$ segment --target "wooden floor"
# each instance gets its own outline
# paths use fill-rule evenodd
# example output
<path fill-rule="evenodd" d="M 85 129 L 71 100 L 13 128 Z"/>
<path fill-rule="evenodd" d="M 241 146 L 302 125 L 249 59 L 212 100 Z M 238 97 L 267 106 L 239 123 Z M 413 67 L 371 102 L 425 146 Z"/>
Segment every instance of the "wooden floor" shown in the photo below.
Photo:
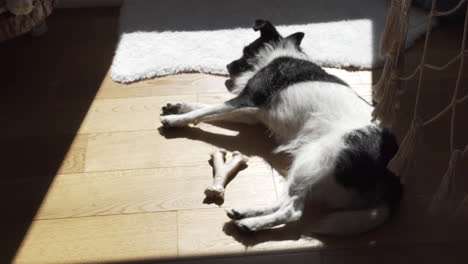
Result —
<path fill-rule="evenodd" d="M 0 167 L 0 263 L 142 263 L 165 262 L 192 263 L 381 263 L 468 263 L 468 231 L 464 225 L 451 225 L 427 215 L 425 209 L 430 196 L 424 191 L 406 195 L 399 214 L 389 223 L 374 232 L 355 238 L 318 237 L 308 233 L 305 224 L 314 219 L 315 212 L 310 212 L 303 222 L 253 235 L 239 233 L 229 222 L 222 208 L 247 204 L 262 205 L 276 200 L 288 163 L 287 158 L 270 154 L 276 145 L 263 127 L 225 124 L 204 124 L 182 129 L 161 129 L 159 121 L 160 108 L 167 102 L 188 101 L 215 103 L 230 97 L 224 87 L 224 77 L 199 74 L 185 74 L 148 80 L 125 85 L 112 82 L 108 73 L 117 39 L 118 9 L 80 9 L 74 10 L 57 10 L 49 19 L 49 32 L 41 38 L 22 37 L 0 45 L 1 70 L 0 137 L 2 160 Z M 237 149 L 251 157 L 248 168 L 239 172 L 227 188 L 225 202 L 220 205 L 204 201 L 203 189 L 212 182 L 212 170 L 208 162 L 210 150 L 224 148 L 231 152 Z M 370 100 L 372 82 L 376 80 L 378 72 L 331 70 L 350 84 L 363 97 Z M 420 176 L 439 175 L 447 163 L 435 155 L 418 161 L 441 165 L 423 166 Z M 442 44 L 447 34 L 458 34 L 459 27 L 452 26 L 437 33 Z"/>

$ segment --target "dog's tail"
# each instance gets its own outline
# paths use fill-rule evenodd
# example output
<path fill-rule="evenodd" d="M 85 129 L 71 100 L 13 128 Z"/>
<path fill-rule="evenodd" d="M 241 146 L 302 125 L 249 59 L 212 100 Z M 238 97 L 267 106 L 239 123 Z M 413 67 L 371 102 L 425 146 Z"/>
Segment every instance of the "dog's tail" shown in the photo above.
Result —
<path fill-rule="evenodd" d="M 341 235 L 351 235 L 364 233 L 373 229 L 382 224 L 395 214 L 395 213 L 398 208 L 403 192 L 403 187 L 397 177 L 387 170 L 384 177 L 381 180 L 380 184 L 377 185 L 377 191 L 381 196 L 378 203 L 374 206 L 365 209 L 346 211 L 338 211 L 325 216 L 320 222 L 318 226 L 311 231 L 318 234 Z"/>

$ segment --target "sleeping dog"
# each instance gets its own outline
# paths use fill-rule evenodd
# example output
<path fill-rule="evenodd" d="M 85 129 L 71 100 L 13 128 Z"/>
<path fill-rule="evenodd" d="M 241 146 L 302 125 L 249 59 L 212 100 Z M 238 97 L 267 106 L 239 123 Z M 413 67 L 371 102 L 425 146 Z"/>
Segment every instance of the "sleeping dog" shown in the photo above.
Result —
<path fill-rule="evenodd" d="M 320 234 L 330 234 L 341 235 L 362 233 L 371 230 L 384 222 L 395 212 L 401 199 L 402 189 L 399 178 L 386 168 L 387 163 L 396 153 L 398 146 L 394 136 L 390 130 L 379 126 L 371 117 L 372 107 L 353 92 L 343 80 L 328 73 L 308 59 L 300 46 L 305 33 L 299 32 L 283 38 L 269 21 L 256 20 L 253 29 L 260 32 L 260 37 L 244 48 L 242 57 L 228 64 L 229 79 L 225 83 L 226 88 L 238 96 L 219 105 L 208 105 L 196 103 L 171 103 L 163 107 L 162 124 L 167 127 L 178 127 L 205 121 L 222 120 L 250 123 L 261 122 L 271 130 L 280 145 L 277 150 L 289 153 L 293 159 L 287 177 L 287 185 L 277 201 L 268 206 L 226 209 L 227 215 L 243 230 L 256 231 L 299 220 L 303 214 L 306 198 L 322 203 L 336 211 L 325 216 L 314 231 Z"/>

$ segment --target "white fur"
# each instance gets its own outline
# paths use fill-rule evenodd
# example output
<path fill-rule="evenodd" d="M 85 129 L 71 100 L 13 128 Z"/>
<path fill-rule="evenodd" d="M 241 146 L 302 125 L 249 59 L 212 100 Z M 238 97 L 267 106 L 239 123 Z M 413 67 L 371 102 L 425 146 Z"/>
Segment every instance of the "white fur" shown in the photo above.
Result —
<path fill-rule="evenodd" d="M 202 121 L 211 120 L 211 117 L 227 113 L 232 112 L 237 109 L 227 104 L 220 104 L 218 105 L 208 106 L 203 108 L 199 108 L 194 111 L 192 111 L 179 115 L 173 115 L 161 116 L 160 119 L 163 124 L 171 127 L 184 126 L 192 123 L 196 124 Z"/>
<path fill-rule="evenodd" d="M 389 216 L 389 210 L 387 206 L 383 205 L 376 206 L 378 207 L 359 210 L 347 211 L 339 211 L 331 214 L 322 219 L 318 226 L 311 230 L 318 234 L 331 234 L 352 235 L 358 233 L 364 226 L 365 230 L 370 230 L 380 225 L 386 221 Z"/>
<path fill-rule="evenodd" d="M 231 218 L 237 219 L 236 224 L 240 227 L 251 231 L 255 231 L 298 220 L 302 216 L 306 197 L 323 203 L 332 208 L 351 208 L 366 205 L 364 200 L 354 192 L 337 183 L 333 174 L 338 156 L 345 146 L 344 136 L 354 130 L 372 126 L 371 117 L 372 107 L 356 95 L 350 88 L 337 83 L 316 81 L 307 81 L 291 85 L 272 98 L 267 107 L 257 108 L 237 108 L 226 103 L 210 106 L 206 106 L 185 104 L 181 113 L 161 117 L 161 122 L 167 126 L 180 126 L 207 120 L 222 119 L 236 112 L 254 118 L 268 126 L 280 144 L 277 151 L 288 151 L 294 158 L 287 177 L 286 187 L 277 202 L 263 208 L 239 208 L 226 210 Z M 368 210 L 332 214 L 325 218 L 317 232 L 326 233 L 351 234 L 368 230 L 383 222 L 388 215 L 388 208 L 380 205 Z M 244 88 L 240 86 L 275 58 L 282 56 L 307 59 L 305 55 L 288 42 L 267 47 L 259 52 L 254 60 L 258 65 L 252 70 L 234 79 L 236 94 Z M 194 110 L 184 113 L 187 109 Z"/>
<path fill-rule="evenodd" d="M 252 107 L 242 108 L 238 109 L 226 104 L 213 105 L 209 105 L 197 103 L 180 103 L 181 107 L 177 115 L 171 115 L 161 116 L 160 120 L 164 125 L 172 127 L 184 126 L 191 123 L 195 124 L 202 122 L 221 120 L 249 124 L 254 124 L 258 122 L 258 109 Z M 174 105 L 179 103 L 171 103 Z"/>
<path fill-rule="evenodd" d="M 267 65 L 274 60 L 280 57 L 287 57 L 299 59 L 309 59 L 307 55 L 301 52 L 297 52 L 295 45 L 291 40 L 284 39 L 283 41 L 273 44 L 267 44 L 261 49 L 257 55 L 258 60 L 256 62 L 256 67 L 255 67 L 257 71 Z"/>
<path fill-rule="evenodd" d="M 287 145 L 281 146 L 281 149 L 289 149 L 288 145 L 296 143 L 294 140 L 307 141 L 319 139 L 325 135 L 335 134 L 339 136 L 354 129 L 370 124 L 372 108 L 353 93 L 351 89 L 345 88 L 341 85 L 335 83 L 314 81 L 299 83 L 289 87 L 274 98 L 271 106 L 268 110 L 263 112 L 262 119 L 271 129 L 281 141 L 294 141 Z"/>
<path fill-rule="evenodd" d="M 259 35 L 247 26 L 257 18 L 265 18 L 276 24 L 284 24 L 276 28 L 285 36 L 300 31 L 306 34 L 301 46 L 314 62 L 322 66 L 339 67 L 353 66 L 359 68 L 371 68 L 381 66 L 385 58 L 379 55 L 379 40 L 385 26 L 389 0 L 371 0 L 349 1 L 338 0 L 316 1 L 294 0 L 287 1 L 257 0 L 239 0 L 231 2 L 215 0 L 204 0 L 203 4 L 182 0 L 141 0 L 137 1 L 129 0 L 122 5 L 120 23 L 121 29 L 120 38 L 112 65 L 111 76 L 114 81 L 125 83 L 147 78 L 184 72 L 199 72 L 221 74 L 226 74 L 226 63 L 239 57 L 243 47 Z M 415 40 L 425 32 L 425 25 L 409 30 L 407 38 L 407 47 L 411 46 Z M 210 20 L 219 23 L 224 20 L 236 21 L 234 26 L 230 24 L 211 30 L 203 26 L 197 27 L 198 24 L 210 24 Z M 417 8 L 412 8 L 410 14 L 410 24 L 422 20 L 427 13 Z M 177 21 L 180 26 L 174 27 L 172 21 Z M 231 12 L 234 5 L 237 12 Z M 244 8 L 246 12 L 238 12 Z M 181 7 L 190 12 L 184 12 Z"/>

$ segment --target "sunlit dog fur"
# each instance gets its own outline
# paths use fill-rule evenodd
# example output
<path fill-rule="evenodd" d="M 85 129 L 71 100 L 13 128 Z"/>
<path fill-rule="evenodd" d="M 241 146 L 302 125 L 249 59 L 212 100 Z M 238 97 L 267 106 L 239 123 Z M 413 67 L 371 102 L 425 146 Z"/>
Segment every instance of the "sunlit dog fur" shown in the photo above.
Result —
<path fill-rule="evenodd" d="M 293 160 L 287 176 L 287 184 L 279 199 L 270 206 L 233 208 L 226 210 L 229 217 L 243 230 L 256 231 L 299 220 L 303 215 L 306 198 L 338 210 L 324 217 L 313 231 L 317 233 L 342 235 L 363 233 L 370 230 L 385 222 L 397 209 L 402 193 L 402 187 L 397 176 L 394 175 L 385 167 L 398 148 L 395 138 L 390 131 L 371 121 L 372 107 L 353 92 L 344 81 L 335 76 L 329 74 L 308 59 L 307 55 L 301 51 L 300 44 L 305 34 L 299 32 L 283 38 L 269 21 L 257 20 L 253 29 L 260 32 L 260 37 L 243 49 L 243 57 L 226 65 L 230 76 L 225 84 L 229 91 L 238 95 L 233 99 L 219 105 L 208 105 L 196 103 L 170 103 L 163 107 L 162 124 L 167 127 L 178 127 L 205 121 L 226 120 L 251 124 L 261 122 L 271 130 L 280 145 L 277 150 L 289 153 Z"/>

